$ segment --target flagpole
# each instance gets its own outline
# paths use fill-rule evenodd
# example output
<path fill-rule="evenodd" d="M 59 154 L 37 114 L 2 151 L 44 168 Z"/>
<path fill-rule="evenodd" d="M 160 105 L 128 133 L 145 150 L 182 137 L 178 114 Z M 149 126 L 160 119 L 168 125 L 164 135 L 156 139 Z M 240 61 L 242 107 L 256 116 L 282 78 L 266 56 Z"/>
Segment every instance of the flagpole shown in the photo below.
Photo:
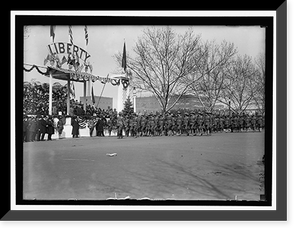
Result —
<path fill-rule="evenodd" d="M 49 79 L 49 107 L 48 111 L 49 115 L 52 115 L 52 73 L 50 70 Z M 50 26 L 50 43 L 54 43 L 55 34 L 54 32 L 55 28 L 54 26 Z"/>
<path fill-rule="evenodd" d="M 48 112 L 49 110 L 49 115 L 52 115 L 52 73 L 50 70 L 49 81 L 49 108 Z"/>
<path fill-rule="evenodd" d="M 86 24 L 84 29 L 85 33 L 85 51 L 87 51 L 88 43 L 88 35 L 87 28 Z M 89 77 L 88 81 L 87 90 L 87 96 L 90 96 L 91 98 L 91 80 Z"/>
<path fill-rule="evenodd" d="M 86 81 L 82 82 L 84 83 L 83 91 L 84 95 L 84 100 L 83 101 L 84 107 L 84 111 L 86 111 Z"/>
<path fill-rule="evenodd" d="M 70 77 L 69 75 L 67 82 L 67 115 L 71 114 L 70 113 Z"/>

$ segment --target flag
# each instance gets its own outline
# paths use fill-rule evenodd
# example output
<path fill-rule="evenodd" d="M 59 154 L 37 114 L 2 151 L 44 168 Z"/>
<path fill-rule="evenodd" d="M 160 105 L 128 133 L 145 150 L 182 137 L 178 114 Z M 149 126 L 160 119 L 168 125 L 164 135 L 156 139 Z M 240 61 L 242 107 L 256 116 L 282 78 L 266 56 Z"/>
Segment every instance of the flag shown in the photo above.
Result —
<path fill-rule="evenodd" d="M 87 27 L 85 24 L 84 30 L 85 34 L 86 46 L 88 45 L 88 34 Z"/>
<path fill-rule="evenodd" d="M 75 69 L 75 70 L 79 70 L 78 69 L 80 65 L 78 53 L 75 61 L 75 58 L 74 60 L 74 64 L 73 65 Z"/>
<path fill-rule="evenodd" d="M 61 64 L 58 54 L 55 54 L 54 57 L 55 63 L 56 61 L 56 66 L 59 67 L 61 66 Z"/>
<path fill-rule="evenodd" d="M 76 72 L 81 72 L 84 66 L 83 64 L 79 66 L 78 65 Z"/>
<path fill-rule="evenodd" d="M 75 88 L 73 80 L 72 82 L 70 92 L 73 98 L 74 100 L 75 98 Z"/>
<path fill-rule="evenodd" d="M 95 99 L 93 89 L 93 85 L 92 88 L 92 92 L 91 90 L 92 99 L 92 103 L 95 104 Z"/>
<path fill-rule="evenodd" d="M 46 65 L 49 60 L 49 53 L 46 58 L 44 60 L 44 65 Z"/>
<path fill-rule="evenodd" d="M 73 44 L 73 38 L 72 31 L 72 27 L 73 26 L 69 25 L 69 39 L 71 44 Z"/>
<path fill-rule="evenodd" d="M 52 42 L 54 42 L 55 34 L 54 30 L 55 32 L 55 26 L 51 25 L 50 28 L 50 39 L 52 36 Z"/>
<path fill-rule="evenodd" d="M 122 62 L 122 67 L 126 73 L 127 64 L 126 63 L 126 50 L 125 41 L 124 43 L 123 51 Z"/>
<path fill-rule="evenodd" d="M 64 55 L 61 61 L 61 65 L 62 65 L 67 62 L 67 60 L 65 56 Z"/>

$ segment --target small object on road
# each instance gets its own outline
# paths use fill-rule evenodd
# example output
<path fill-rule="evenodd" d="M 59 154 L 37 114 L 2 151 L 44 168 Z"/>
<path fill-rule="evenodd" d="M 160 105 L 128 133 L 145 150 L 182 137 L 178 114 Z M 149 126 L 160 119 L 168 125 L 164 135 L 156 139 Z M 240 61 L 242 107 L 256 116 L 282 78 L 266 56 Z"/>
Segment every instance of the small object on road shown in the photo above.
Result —
<path fill-rule="evenodd" d="M 106 155 L 110 157 L 118 156 L 117 155 L 117 153 L 107 153 Z"/>

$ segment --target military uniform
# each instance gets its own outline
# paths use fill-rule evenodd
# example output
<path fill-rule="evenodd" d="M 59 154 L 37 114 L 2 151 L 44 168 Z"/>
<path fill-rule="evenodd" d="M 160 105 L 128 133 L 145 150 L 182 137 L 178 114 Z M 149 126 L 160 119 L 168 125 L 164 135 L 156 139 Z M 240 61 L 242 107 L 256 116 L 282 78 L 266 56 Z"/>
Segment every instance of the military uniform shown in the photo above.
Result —
<path fill-rule="evenodd" d="M 88 122 L 88 126 L 90 135 L 91 138 L 92 136 L 95 125 L 95 118 L 91 118 Z"/>
<path fill-rule="evenodd" d="M 141 130 L 141 134 L 142 136 L 146 135 L 147 127 L 147 123 L 146 116 L 142 116 L 141 119 L 141 126 L 140 124 Z"/>
<path fill-rule="evenodd" d="M 138 119 L 135 115 L 132 120 L 132 121 L 131 136 L 136 137 L 137 137 L 138 130 L 137 125 L 138 127 Z"/>
<path fill-rule="evenodd" d="M 199 134 L 202 135 L 203 133 L 203 116 L 200 114 L 198 114 L 196 119 L 197 125 L 197 129 Z"/>
<path fill-rule="evenodd" d="M 172 133 L 172 116 L 170 115 L 169 114 L 166 118 L 166 124 L 165 135 L 166 135 L 170 136 Z"/>
<path fill-rule="evenodd" d="M 111 118 L 108 118 L 107 123 L 107 128 L 109 135 L 110 137 L 111 135 L 111 133 L 113 129 L 113 122 Z"/>
<path fill-rule="evenodd" d="M 176 124 L 177 129 L 176 130 L 178 135 L 181 135 L 182 133 L 183 119 L 181 115 L 180 115 L 177 117 Z"/>
<path fill-rule="evenodd" d="M 159 135 L 159 117 L 157 114 L 154 119 L 154 126 L 155 124 L 154 129 L 154 135 Z"/>
<path fill-rule="evenodd" d="M 124 124 L 125 136 L 128 137 L 129 136 L 130 126 L 130 120 L 128 116 L 124 118 Z"/>
<path fill-rule="evenodd" d="M 189 122 L 189 118 L 188 114 L 185 114 L 185 116 L 183 120 L 184 130 L 187 135 L 188 137 L 189 135 L 189 128 L 190 130 Z"/>
<path fill-rule="evenodd" d="M 163 135 L 164 129 L 164 123 L 165 121 L 163 116 L 160 116 L 159 119 L 159 135 Z"/>
<path fill-rule="evenodd" d="M 120 115 L 117 119 L 117 133 L 118 139 L 122 139 L 123 137 L 124 122 L 124 118 Z"/>
<path fill-rule="evenodd" d="M 190 115 L 190 122 L 189 120 L 190 126 L 191 134 L 196 135 L 197 124 L 196 119 L 196 115 L 194 114 L 193 113 L 191 117 Z"/>

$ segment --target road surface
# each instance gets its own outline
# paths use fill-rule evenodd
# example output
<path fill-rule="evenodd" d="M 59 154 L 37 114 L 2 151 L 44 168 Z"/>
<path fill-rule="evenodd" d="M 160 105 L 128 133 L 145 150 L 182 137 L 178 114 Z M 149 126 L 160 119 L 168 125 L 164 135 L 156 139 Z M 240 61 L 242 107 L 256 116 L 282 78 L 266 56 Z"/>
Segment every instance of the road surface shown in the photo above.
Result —
<path fill-rule="evenodd" d="M 261 193 L 259 174 L 264 169 L 257 162 L 261 160 L 264 153 L 264 133 L 254 132 L 247 133 L 218 133 L 211 136 L 175 136 L 129 138 L 119 139 L 115 137 L 91 137 L 38 142 L 30 142 L 24 143 L 23 186 L 23 199 L 82 199 L 86 200 L 95 199 L 104 200 L 108 198 L 122 198 L 129 197 L 135 199 L 147 198 L 152 199 L 205 200 L 241 199 L 246 200 L 258 200 Z"/>

